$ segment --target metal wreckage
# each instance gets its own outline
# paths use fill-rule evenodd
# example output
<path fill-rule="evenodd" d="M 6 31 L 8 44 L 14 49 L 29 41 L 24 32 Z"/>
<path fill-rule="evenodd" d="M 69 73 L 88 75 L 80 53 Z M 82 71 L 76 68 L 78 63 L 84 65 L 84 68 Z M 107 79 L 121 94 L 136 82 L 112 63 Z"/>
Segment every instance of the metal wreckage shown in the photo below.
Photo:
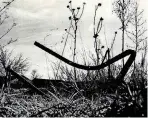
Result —
<path fill-rule="evenodd" d="M 112 64 L 121 59 L 127 56 L 129 56 L 129 57 L 126 62 L 122 69 L 118 75 L 115 79 L 116 87 L 117 87 L 122 84 L 125 83 L 124 78 L 130 67 L 135 59 L 136 55 L 136 52 L 134 50 L 130 50 L 130 49 L 125 51 L 114 57 L 110 59 L 108 59 L 105 63 L 104 61 L 107 55 L 108 52 L 109 54 L 109 49 L 107 50 L 101 65 L 91 66 L 79 65 L 81 64 L 75 63 L 73 62 L 60 55 L 48 48 L 41 44 L 37 42 L 35 42 L 34 45 L 46 52 L 57 58 L 62 61 L 73 67 L 84 70 L 99 70 L 103 68 L 108 67 Z M 22 76 L 15 72 L 9 67 L 7 69 L 9 74 L 7 75 L 10 77 L 6 77 L 11 79 L 11 76 L 13 76 L 21 81 L 25 84 L 35 92 L 40 93 L 38 94 L 44 95 L 42 96 L 47 98 L 47 99 L 51 97 L 52 96 L 50 96 L 45 93 L 35 85 L 27 78 L 23 76 Z M 51 91 L 50 93 L 51 95 L 57 99 Z M 106 86 L 108 86 L 107 84 Z"/>

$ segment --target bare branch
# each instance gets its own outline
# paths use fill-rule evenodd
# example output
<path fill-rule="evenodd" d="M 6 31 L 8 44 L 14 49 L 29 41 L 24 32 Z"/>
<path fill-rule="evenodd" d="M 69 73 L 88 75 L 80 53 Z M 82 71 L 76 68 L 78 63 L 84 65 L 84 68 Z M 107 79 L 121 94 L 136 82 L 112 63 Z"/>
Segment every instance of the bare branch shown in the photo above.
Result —
<path fill-rule="evenodd" d="M 138 38 L 144 34 L 147 30 L 148 29 L 144 29 L 138 36 Z"/>
<path fill-rule="evenodd" d="M 15 25 L 16 27 L 16 24 L 14 22 L 13 24 L 10 28 L 10 29 L 7 30 L 0 38 L 0 40 L 5 36 L 12 30 Z"/>
<path fill-rule="evenodd" d="M 0 9 L 0 13 L 1 12 L 7 8 L 7 7 L 11 5 L 11 3 L 15 1 L 13 0 L 11 2 L 7 2 L 7 3 L 4 7 Z"/>

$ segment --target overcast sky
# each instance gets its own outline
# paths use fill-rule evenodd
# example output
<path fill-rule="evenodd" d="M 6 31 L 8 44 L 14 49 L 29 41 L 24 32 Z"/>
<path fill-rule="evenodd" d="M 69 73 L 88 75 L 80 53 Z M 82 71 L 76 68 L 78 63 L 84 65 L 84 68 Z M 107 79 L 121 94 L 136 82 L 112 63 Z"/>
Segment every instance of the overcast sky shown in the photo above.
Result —
<path fill-rule="evenodd" d="M 12 39 L 18 38 L 18 42 L 14 43 L 7 48 L 13 49 L 15 53 L 23 53 L 25 57 L 29 59 L 31 66 L 30 70 L 33 69 L 37 69 L 42 76 L 47 79 L 47 74 L 52 75 L 52 70 L 49 62 L 52 62 L 58 59 L 57 59 L 49 55 L 45 54 L 45 52 L 33 45 L 35 41 L 37 41 L 47 46 L 53 50 L 61 54 L 64 43 L 59 43 L 63 40 L 62 37 L 65 33 L 64 29 L 69 27 L 69 22 L 68 18 L 70 14 L 69 10 L 65 7 L 68 5 L 69 0 L 16 0 L 11 6 L 9 10 L 9 14 L 11 17 L 11 21 L 15 21 L 18 25 L 4 38 L 7 39 L 14 38 Z M 108 47 L 114 36 L 114 32 L 118 30 L 118 34 L 116 40 L 115 47 L 114 45 L 115 50 L 115 54 L 119 54 L 121 51 L 121 32 L 119 29 L 121 25 L 116 15 L 112 13 L 112 4 L 114 0 L 92 0 L 78 0 L 72 0 L 73 6 L 78 6 L 82 7 L 83 2 L 85 1 L 86 3 L 85 9 L 79 27 L 81 33 L 82 41 L 80 38 L 80 33 L 78 33 L 78 43 L 77 48 L 78 46 L 77 52 L 82 49 L 82 47 L 88 51 L 94 51 L 93 44 L 93 26 L 94 6 L 98 4 L 98 3 L 102 3 L 102 7 L 100 7 L 97 13 L 97 18 L 103 17 L 104 18 L 102 30 L 100 34 L 100 38 L 103 45 L 107 48 L 104 33 L 105 31 Z M 145 10 L 144 13 L 144 19 L 148 18 L 148 0 L 139 0 L 140 8 Z M 71 42 L 69 41 L 65 51 L 64 56 L 71 60 L 72 60 L 72 56 L 70 53 L 70 48 Z M 7 22 L 3 27 L 4 30 L 8 28 L 11 22 Z M 44 39 L 48 34 L 48 36 L 44 41 Z M 131 42 L 127 40 L 126 42 Z M 48 61 L 47 57 L 48 55 Z M 48 62 L 48 67 L 47 65 Z"/>

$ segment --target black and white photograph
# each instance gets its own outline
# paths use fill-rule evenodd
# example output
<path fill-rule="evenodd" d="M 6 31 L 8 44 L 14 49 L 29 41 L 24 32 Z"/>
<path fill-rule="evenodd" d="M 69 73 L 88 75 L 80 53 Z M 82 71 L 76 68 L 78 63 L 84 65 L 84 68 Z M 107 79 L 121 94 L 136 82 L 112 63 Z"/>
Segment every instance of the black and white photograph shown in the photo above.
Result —
<path fill-rule="evenodd" d="M 147 83 L 148 77 L 148 5 L 148 0 L 0 0 L 0 117 L 147 117 L 147 98 L 147 91 L 148 87 Z"/>

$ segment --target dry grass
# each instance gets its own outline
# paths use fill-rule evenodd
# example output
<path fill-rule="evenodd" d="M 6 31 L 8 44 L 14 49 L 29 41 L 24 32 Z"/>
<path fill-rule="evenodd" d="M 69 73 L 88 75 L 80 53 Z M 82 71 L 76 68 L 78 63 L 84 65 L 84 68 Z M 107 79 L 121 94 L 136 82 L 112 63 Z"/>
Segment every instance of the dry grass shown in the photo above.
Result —
<path fill-rule="evenodd" d="M 9 93 L 10 94 L 5 94 L 5 98 L 4 102 L 0 104 L 0 116 L 3 117 L 24 117 L 35 116 L 39 117 L 54 116 L 54 117 L 61 116 L 103 116 L 107 110 L 108 106 L 110 105 L 112 100 L 108 98 L 103 97 L 99 97 L 95 99 L 90 100 L 84 97 L 78 98 L 74 100 L 70 100 L 67 98 L 62 98 L 63 100 L 68 102 L 64 104 L 60 103 L 57 103 L 56 100 L 51 97 L 51 100 L 44 98 L 40 95 L 32 95 L 25 93 L 26 89 L 14 90 Z M 2 100 L 4 95 L 3 94 L 0 98 Z M 106 108 L 103 106 L 107 106 Z"/>

